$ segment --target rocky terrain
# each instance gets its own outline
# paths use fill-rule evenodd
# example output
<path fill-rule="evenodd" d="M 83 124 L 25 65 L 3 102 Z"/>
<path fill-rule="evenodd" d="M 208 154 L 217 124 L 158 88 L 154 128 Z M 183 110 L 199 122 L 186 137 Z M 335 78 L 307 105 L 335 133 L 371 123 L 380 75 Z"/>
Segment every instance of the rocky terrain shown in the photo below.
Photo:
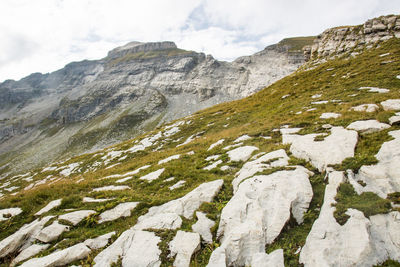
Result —
<path fill-rule="evenodd" d="M 110 51 L 107 57 L 101 60 L 76 62 L 69 64 L 62 69 L 48 74 L 35 73 L 18 81 L 6 81 L 0 85 L 0 163 L 11 162 L 10 170 L 39 166 L 51 160 L 56 160 L 62 155 L 63 159 L 76 154 L 101 148 L 133 137 L 162 123 L 188 115 L 200 109 L 230 100 L 242 98 L 259 90 L 296 70 L 305 61 L 301 51 L 291 51 L 290 41 L 283 44 L 273 45 L 251 56 L 242 57 L 232 62 L 222 62 L 215 59 L 210 55 L 179 49 L 171 42 L 145 43 L 133 42 Z"/>
<path fill-rule="evenodd" d="M 334 58 L 309 62 L 293 74 L 244 99 L 220 104 L 160 126 L 137 137 L 109 147 L 15 175 L 4 173 L 0 183 L 0 264 L 7 266 L 254 266 L 400 266 L 400 39 L 395 37 L 379 41 L 355 55 L 350 51 Z"/>

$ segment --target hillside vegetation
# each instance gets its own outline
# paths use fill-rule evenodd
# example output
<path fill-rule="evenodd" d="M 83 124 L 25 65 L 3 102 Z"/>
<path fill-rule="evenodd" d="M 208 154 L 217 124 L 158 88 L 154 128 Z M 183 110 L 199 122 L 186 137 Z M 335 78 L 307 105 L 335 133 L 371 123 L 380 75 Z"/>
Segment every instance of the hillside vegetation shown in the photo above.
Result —
<path fill-rule="evenodd" d="M 204 202 L 199 209 L 217 223 L 212 227 L 213 243 L 203 245 L 191 258 L 191 266 L 206 266 L 212 253 L 221 243 L 217 236 L 218 224 L 222 210 L 233 196 L 232 181 L 245 162 L 230 160 L 226 146 L 233 145 L 238 136 L 249 135 L 242 145 L 258 147 L 252 155 L 284 149 L 290 158 L 290 165 L 301 165 L 314 173 L 309 177 L 313 192 L 313 198 L 301 224 L 292 217 L 286 223 L 282 231 L 272 244 L 265 245 L 267 254 L 282 247 L 286 266 L 299 266 L 299 247 L 303 247 L 313 224 L 319 215 L 327 182 L 325 171 L 321 171 L 307 161 L 293 156 L 289 144 L 283 145 L 280 130 L 285 124 L 290 128 L 301 128 L 298 134 L 322 133 L 331 134 L 326 124 L 345 127 L 357 120 L 375 119 L 386 124 L 395 111 L 385 111 L 379 103 L 388 99 L 400 99 L 400 40 L 393 38 L 353 57 L 346 55 L 319 65 L 311 70 L 306 66 L 257 93 L 244 99 L 217 105 L 180 120 L 164 125 L 149 133 L 106 149 L 72 158 L 62 163 L 54 163 L 46 169 L 36 169 L 20 176 L 8 177 L 0 181 L 2 197 L 0 204 L 0 210 L 15 207 L 22 208 L 22 213 L 0 222 L 0 241 L 14 233 L 25 224 L 33 221 L 37 212 L 53 200 L 62 199 L 61 205 L 49 211 L 46 215 L 62 215 L 67 209 L 96 211 L 73 227 L 69 222 L 58 221 L 72 227 L 50 242 L 50 246 L 33 257 L 41 257 L 112 231 L 116 231 L 110 242 L 115 241 L 123 232 L 136 224 L 139 217 L 147 213 L 150 208 L 184 196 L 203 183 L 223 178 L 224 184 L 212 202 Z M 349 216 L 344 213 L 349 209 L 359 209 L 367 217 L 396 210 L 391 204 L 392 199 L 385 199 L 373 193 L 356 194 L 352 186 L 346 182 L 340 186 L 335 215 L 337 221 L 343 225 Z M 355 155 L 332 167 L 338 170 L 358 172 L 361 166 L 377 163 L 376 155 L 384 142 L 392 140 L 388 132 L 400 129 L 399 125 L 393 125 L 389 128 L 372 134 L 359 134 Z M 171 266 L 175 258 L 169 256 L 168 245 L 178 230 L 191 231 L 191 227 L 197 220 L 195 215 L 192 219 L 183 218 L 182 226 L 173 230 L 150 230 L 162 239 L 160 243 L 162 266 Z M 139 202 L 129 216 L 100 224 L 98 215 L 124 202 Z M 84 266 L 91 266 L 101 249 L 94 249 L 86 258 L 69 263 Z M 361 104 L 377 104 L 379 109 L 371 113 L 354 111 L 350 109 Z M 297 50 L 305 43 L 309 43 L 312 38 L 305 37 L 295 40 L 285 39 L 282 43 L 294 43 L 293 49 Z M 93 189 L 109 185 L 128 186 L 127 190 L 94 192 Z M 150 166 L 132 175 L 130 179 L 117 184 L 121 177 L 111 175 L 124 174 L 148 165 Z M 159 177 L 149 182 L 138 178 L 161 169 L 165 169 Z M 219 155 L 220 164 L 211 170 L 203 169 L 213 162 L 205 159 L 214 155 Z M 270 168 L 256 174 L 266 175 L 283 170 L 292 170 L 290 166 Z M 389 89 L 387 93 L 376 93 L 358 89 L 361 87 L 375 87 Z M 13 252 L 0 259 L 2 266 L 8 266 L 17 253 Z M 85 197 L 111 200 L 101 203 L 86 203 L 81 200 Z M 132 148 L 146 138 L 151 141 L 136 153 Z M 341 114 L 339 118 L 321 119 L 321 114 L 329 112 Z M 159 164 L 159 161 L 180 154 L 180 158 Z M 185 181 L 181 187 L 172 190 L 168 188 L 179 181 Z M 151 56 L 145 54 L 129 56 L 126 60 Z M 210 146 L 218 141 L 221 143 L 209 150 Z M 327 137 L 319 136 L 321 142 Z M 54 222 L 55 216 L 48 223 Z M 311 102 L 328 101 L 320 103 Z"/>

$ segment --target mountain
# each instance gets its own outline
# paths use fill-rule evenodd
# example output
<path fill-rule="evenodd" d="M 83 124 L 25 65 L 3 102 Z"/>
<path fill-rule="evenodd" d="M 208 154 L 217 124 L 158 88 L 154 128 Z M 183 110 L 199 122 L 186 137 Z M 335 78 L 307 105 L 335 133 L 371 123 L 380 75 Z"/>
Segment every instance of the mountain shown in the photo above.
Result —
<path fill-rule="evenodd" d="M 309 38 L 289 38 L 281 44 L 272 45 L 253 55 L 239 58 L 232 62 L 218 61 L 209 55 L 180 49 L 172 42 L 141 43 L 136 41 L 114 49 L 103 59 L 70 63 L 60 70 L 47 74 L 34 73 L 18 81 L 7 80 L 0 85 L 0 164 L 10 163 L 11 169 L 17 170 L 40 166 L 47 162 L 102 148 L 133 137 L 162 123 L 189 115 L 198 110 L 223 102 L 247 96 L 296 70 L 304 61 L 303 52 L 294 46 L 300 41 L 310 43 L 314 37 Z"/>
<path fill-rule="evenodd" d="M 157 127 L 134 138 L 109 147 L 14 175 L 3 169 L 0 190 L 3 195 L 0 204 L 0 260 L 2 265 L 44 266 L 240 266 L 399 266 L 400 258 L 400 172 L 400 43 L 397 26 L 400 16 L 391 15 L 373 19 L 372 25 L 384 24 L 387 28 L 366 33 L 369 23 L 345 28 L 359 28 L 359 39 L 374 35 L 379 36 L 353 48 L 328 55 L 309 53 L 310 59 L 295 72 L 243 99 L 222 103 Z M 345 38 L 339 39 L 333 33 L 330 40 L 322 34 L 306 51 L 315 51 L 327 41 L 339 46 L 328 51 L 338 51 Z M 325 32 L 340 32 L 342 28 L 334 28 Z"/>

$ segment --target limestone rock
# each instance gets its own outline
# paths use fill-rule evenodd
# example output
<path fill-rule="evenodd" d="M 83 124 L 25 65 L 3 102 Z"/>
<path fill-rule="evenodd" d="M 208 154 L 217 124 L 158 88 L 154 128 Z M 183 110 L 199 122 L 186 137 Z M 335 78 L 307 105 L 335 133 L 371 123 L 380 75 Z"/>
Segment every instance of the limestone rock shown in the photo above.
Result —
<path fill-rule="evenodd" d="M 182 223 L 181 215 L 188 219 L 192 218 L 193 214 L 200 206 L 203 202 L 211 202 L 220 190 L 223 184 L 223 180 L 215 180 L 215 181 L 204 183 L 200 185 L 195 189 L 186 195 L 178 199 L 166 203 L 160 206 L 151 207 L 147 213 L 139 217 L 137 224 L 132 228 L 139 230 L 147 229 L 151 228 L 156 229 L 176 229 L 180 227 Z"/>
<path fill-rule="evenodd" d="M 359 193 L 368 191 L 373 192 L 383 198 L 387 198 L 387 194 L 400 191 L 400 179 L 399 181 L 400 173 L 400 130 L 388 132 L 395 139 L 390 141 L 383 143 L 377 155 L 375 156 L 378 161 L 377 165 L 362 166 L 355 178 L 362 181 L 367 184 L 365 187 L 361 187 Z"/>
<path fill-rule="evenodd" d="M 115 207 L 109 210 L 107 210 L 100 214 L 99 217 L 98 223 L 102 223 L 115 220 L 122 217 L 128 217 L 131 215 L 131 211 L 140 203 L 138 202 L 127 202 L 125 203 L 121 203 L 119 204 Z"/>
<path fill-rule="evenodd" d="M 18 251 L 22 247 L 28 247 L 33 241 L 33 236 L 37 235 L 41 231 L 44 226 L 53 216 L 47 216 L 41 219 L 37 219 L 32 222 L 21 227 L 18 231 L 4 239 L 0 241 L 0 259 Z"/>
<path fill-rule="evenodd" d="M 159 161 L 158 163 L 159 165 L 162 164 L 166 163 L 170 161 L 179 159 L 180 157 L 180 156 L 178 153 L 177 155 L 173 155 L 169 157 Z"/>
<path fill-rule="evenodd" d="M 197 233 L 192 233 L 179 230 L 173 240 L 169 243 L 169 248 L 171 252 L 170 256 L 176 256 L 173 266 L 177 267 L 189 267 L 192 254 L 197 251 L 200 247 L 200 235 Z"/>
<path fill-rule="evenodd" d="M 36 255 L 42 251 L 47 249 L 50 245 L 48 244 L 40 245 L 42 244 L 32 244 L 32 245 L 25 249 L 21 251 L 18 255 L 12 262 L 10 266 L 14 266 L 18 263 L 23 261 Z"/>
<path fill-rule="evenodd" d="M 225 267 L 227 266 L 226 259 L 226 253 L 224 248 L 222 247 L 217 247 L 212 253 L 208 262 L 207 267 Z"/>
<path fill-rule="evenodd" d="M 258 148 L 253 146 L 242 146 L 229 151 L 227 153 L 230 159 L 230 161 L 247 161 L 251 156 L 254 151 L 258 150 Z"/>
<path fill-rule="evenodd" d="M 216 142 L 210 145 L 210 148 L 209 146 L 208 151 L 211 150 L 216 147 L 222 144 L 225 140 L 226 139 L 223 139 L 219 140 Z"/>
<path fill-rule="evenodd" d="M 89 197 L 84 197 L 82 201 L 82 202 L 87 203 L 98 203 L 105 202 L 113 200 L 113 198 L 101 199 L 96 199 Z"/>
<path fill-rule="evenodd" d="M 141 180 L 145 180 L 149 182 L 150 182 L 159 178 L 159 177 L 165 170 L 165 168 L 161 168 L 163 169 L 160 169 L 156 171 L 150 173 L 139 178 Z"/>
<path fill-rule="evenodd" d="M 111 237 L 117 233 L 114 231 L 109 233 L 108 233 L 92 239 L 88 239 L 84 241 L 84 244 L 88 247 L 93 250 L 96 250 L 105 247 L 108 243 Z"/>
<path fill-rule="evenodd" d="M 400 122 L 400 116 L 398 115 L 394 116 L 393 116 L 389 118 L 389 122 L 391 126 L 392 125 L 399 124 Z"/>
<path fill-rule="evenodd" d="M 246 135 L 243 135 L 234 140 L 234 143 L 238 143 L 246 141 L 252 139 L 250 136 Z"/>
<path fill-rule="evenodd" d="M 400 110 L 400 99 L 388 99 L 388 100 L 381 102 L 381 104 L 384 110 Z"/>
<path fill-rule="evenodd" d="M 269 254 L 262 252 L 254 254 L 251 261 L 251 266 L 254 267 L 268 267 L 272 266 L 277 267 L 284 267 L 284 261 L 283 250 L 281 249 L 277 249 Z"/>
<path fill-rule="evenodd" d="M 198 220 L 195 224 L 192 225 L 192 230 L 200 235 L 204 242 L 210 244 L 213 242 L 213 237 L 210 229 L 215 225 L 215 222 L 209 219 L 204 213 L 200 212 L 196 212 L 196 216 Z"/>
<path fill-rule="evenodd" d="M 321 171 L 325 170 L 328 165 L 333 164 L 340 164 L 345 158 L 354 156 L 354 151 L 358 138 L 357 131 L 343 129 L 343 127 L 333 127 L 331 130 L 331 134 L 322 141 L 314 141 L 314 138 L 319 134 L 297 135 L 285 135 L 281 137 L 284 144 L 291 143 L 290 152 L 296 157 L 310 161 L 312 165 L 319 169 Z"/>
<path fill-rule="evenodd" d="M 39 216 L 51 210 L 56 207 L 60 206 L 62 201 L 62 199 L 56 199 L 58 200 L 54 200 L 48 203 L 46 206 L 36 213 L 34 214 L 37 216 Z"/>
<path fill-rule="evenodd" d="M 380 108 L 375 104 L 361 104 L 363 105 L 359 105 L 351 108 L 351 110 L 357 111 L 360 112 L 364 112 L 371 113 L 376 111 Z"/>
<path fill-rule="evenodd" d="M 322 119 L 335 119 L 340 117 L 341 115 L 342 114 L 334 113 L 322 113 L 320 117 Z"/>
<path fill-rule="evenodd" d="M 383 88 L 371 87 L 361 87 L 358 89 L 363 90 L 368 90 L 368 92 L 379 93 L 387 93 L 391 91 L 388 89 Z"/>
<path fill-rule="evenodd" d="M 20 208 L 9 208 L 5 209 L 1 209 L 0 212 L 0 221 L 4 221 L 10 219 L 10 218 L 20 214 L 21 212 L 22 214 L 22 209 Z"/>
<path fill-rule="evenodd" d="M 112 244 L 96 256 L 94 260 L 95 267 L 109 267 L 112 263 L 116 263 L 121 256 L 122 260 L 122 267 L 139 266 L 144 266 L 153 267 L 160 266 L 161 262 L 159 259 L 161 252 L 157 244 L 162 240 L 152 232 L 131 230 L 127 230 L 121 234 L 121 236 Z"/>
<path fill-rule="evenodd" d="M 26 267 L 43 267 L 62 266 L 66 265 L 74 261 L 83 259 L 87 257 L 92 251 L 86 246 L 82 242 L 71 247 L 53 253 L 44 257 L 31 259 L 25 262 L 19 266 Z"/>
<path fill-rule="evenodd" d="M 183 186 L 185 186 L 183 185 L 187 182 L 183 180 L 181 180 L 179 181 L 173 185 L 169 187 L 170 190 L 174 190 Z"/>
<path fill-rule="evenodd" d="M 383 123 L 380 122 L 376 120 L 365 120 L 361 121 L 357 121 L 353 122 L 346 127 L 346 128 L 351 130 L 355 130 L 362 133 L 371 133 L 380 131 L 385 129 L 390 128 L 390 125 Z"/>
<path fill-rule="evenodd" d="M 280 171 L 267 175 L 263 175 L 255 176 L 244 181 L 240 184 L 238 190 L 222 211 L 218 231 L 218 237 L 221 237 L 221 249 L 225 249 L 227 266 L 239 266 L 250 265 L 254 254 L 265 251 L 265 245 L 273 242 L 280 233 L 282 229 L 292 214 L 298 223 L 302 223 L 303 219 L 303 213 L 307 210 L 313 195 L 311 184 L 308 179 L 310 172 L 303 167 L 298 167 L 294 170 L 288 171 Z"/>
<path fill-rule="evenodd" d="M 110 186 L 106 186 L 98 188 L 93 189 L 92 192 L 110 191 L 114 191 L 127 190 L 132 189 L 128 186 L 124 186 L 126 185 L 121 186 L 117 186 L 111 185 Z"/>
<path fill-rule="evenodd" d="M 203 168 L 205 170 L 211 170 L 217 168 L 217 166 L 223 163 L 223 161 L 221 160 L 219 160 Z"/>
<path fill-rule="evenodd" d="M 63 232 L 68 231 L 69 231 L 69 226 L 63 225 L 58 223 L 58 221 L 54 221 L 52 224 L 42 229 L 35 237 L 38 240 L 44 243 L 48 243 L 57 239 Z"/>
<path fill-rule="evenodd" d="M 91 215 L 96 213 L 95 211 L 91 210 L 80 210 L 61 215 L 59 217 L 60 220 L 65 220 L 71 223 L 75 226 L 85 218 Z"/>
<path fill-rule="evenodd" d="M 289 158 L 286 153 L 284 149 L 273 151 L 262 156 L 257 159 L 245 163 L 241 169 L 236 175 L 235 179 L 232 182 L 234 194 L 236 192 L 240 183 L 244 180 L 252 176 L 261 171 L 275 167 L 282 167 L 288 165 Z"/>

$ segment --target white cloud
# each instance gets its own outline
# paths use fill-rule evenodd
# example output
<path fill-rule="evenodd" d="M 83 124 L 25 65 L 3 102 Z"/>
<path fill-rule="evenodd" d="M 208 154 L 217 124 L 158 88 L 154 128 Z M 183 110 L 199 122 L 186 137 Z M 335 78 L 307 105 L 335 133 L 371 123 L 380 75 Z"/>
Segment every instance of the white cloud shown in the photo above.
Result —
<path fill-rule="evenodd" d="M 302 0 L 284 0 L 280 1 L 262 0 L 148 0 L 144 1 L 128 0 L 1 0 L 0 5 L 0 81 L 9 78 L 18 79 L 33 72 L 46 72 L 53 71 L 72 61 L 101 58 L 112 48 L 134 40 L 147 41 L 173 40 L 182 48 L 205 52 L 219 59 L 230 60 L 242 55 L 254 53 L 267 45 L 274 43 L 285 37 L 317 34 L 329 27 L 347 24 L 358 24 L 374 16 L 399 12 L 400 1 L 386 0 Z"/>

